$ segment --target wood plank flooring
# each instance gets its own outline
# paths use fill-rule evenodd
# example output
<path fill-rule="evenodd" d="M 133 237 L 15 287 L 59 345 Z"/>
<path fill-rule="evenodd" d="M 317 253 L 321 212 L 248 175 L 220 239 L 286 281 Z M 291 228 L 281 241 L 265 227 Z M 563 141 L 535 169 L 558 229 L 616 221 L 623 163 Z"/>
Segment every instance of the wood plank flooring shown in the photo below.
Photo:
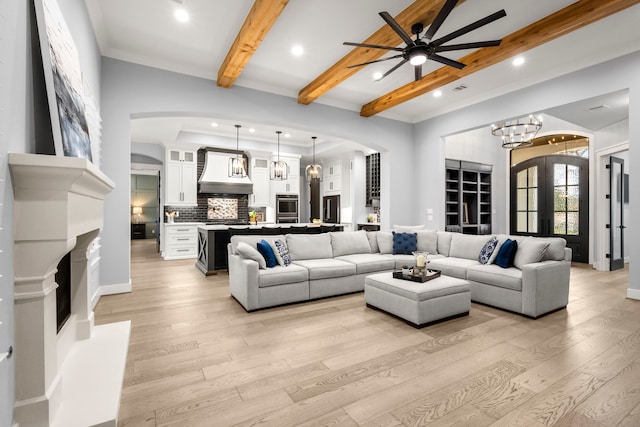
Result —
<path fill-rule="evenodd" d="M 572 266 L 569 308 L 535 320 L 474 303 L 468 316 L 418 330 L 382 312 L 366 308 L 362 293 L 247 313 L 229 294 L 227 273 L 205 277 L 194 267 L 195 260 L 161 261 L 153 241 L 132 241 L 132 293 L 102 297 L 95 310 L 97 324 L 131 319 L 132 331 L 120 409 L 119 426 L 422 426 L 640 426 L 640 301 L 625 299 L 629 269 L 602 273 L 582 264 Z"/>

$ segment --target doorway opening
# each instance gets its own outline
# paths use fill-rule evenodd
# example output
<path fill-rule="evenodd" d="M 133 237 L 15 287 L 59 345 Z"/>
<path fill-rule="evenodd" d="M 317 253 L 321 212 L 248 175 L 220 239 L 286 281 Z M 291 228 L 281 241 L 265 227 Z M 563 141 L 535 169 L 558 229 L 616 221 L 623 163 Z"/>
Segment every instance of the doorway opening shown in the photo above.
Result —
<path fill-rule="evenodd" d="M 558 134 L 537 138 L 531 147 L 511 150 L 510 194 L 511 234 L 547 237 L 563 237 L 567 242 L 567 247 L 572 249 L 574 262 L 589 263 L 589 138 L 577 135 Z"/>

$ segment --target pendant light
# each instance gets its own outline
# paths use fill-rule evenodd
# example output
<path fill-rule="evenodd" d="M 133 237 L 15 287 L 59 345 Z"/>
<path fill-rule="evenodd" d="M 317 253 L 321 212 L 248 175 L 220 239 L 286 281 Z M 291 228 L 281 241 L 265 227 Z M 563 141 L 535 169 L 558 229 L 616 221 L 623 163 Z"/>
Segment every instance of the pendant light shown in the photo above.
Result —
<path fill-rule="evenodd" d="M 277 137 L 277 161 L 272 161 L 270 171 L 270 180 L 283 181 L 288 179 L 288 166 L 286 162 L 280 160 L 280 137 L 281 131 L 276 131 Z"/>
<path fill-rule="evenodd" d="M 312 138 L 313 144 L 313 160 L 312 164 L 307 166 L 305 170 L 306 177 L 308 182 L 317 181 L 322 181 L 322 169 L 321 165 L 315 163 L 315 142 L 317 137 L 313 136 Z"/>
<path fill-rule="evenodd" d="M 243 154 L 239 150 L 239 133 L 240 125 L 236 124 L 235 126 L 237 130 L 237 141 L 236 150 L 237 152 L 235 156 L 229 159 L 228 176 L 231 177 L 247 177 L 247 171 L 246 162 Z"/>

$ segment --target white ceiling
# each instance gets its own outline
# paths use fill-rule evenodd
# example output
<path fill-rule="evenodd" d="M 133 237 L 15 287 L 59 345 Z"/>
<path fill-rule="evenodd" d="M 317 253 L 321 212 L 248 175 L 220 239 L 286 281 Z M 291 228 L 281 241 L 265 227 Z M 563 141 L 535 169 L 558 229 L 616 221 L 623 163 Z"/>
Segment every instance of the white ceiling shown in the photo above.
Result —
<path fill-rule="evenodd" d="M 95 29 L 101 52 L 105 56 L 213 80 L 254 1 L 247 0 L 85 0 Z M 413 0 L 343 0 L 303 1 L 291 1 L 234 84 L 296 98 L 300 90 L 350 50 L 342 41 L 361 42 L 384 24 L 377 12 L 385 10 L 394 16 L 409 5 Z M 527 52 L 525 65 L 517 68 L 508 60 L 442 87 L 443 96 L 439 98 L 426 94 L 379 114 L 381 116 L 413 123 L 500 95 L 640 49 L 640 32 L 636 29 L 640 18 L 640 4 Z M 570 4 L 572 0 L 539 1 L 535 0 L 468 0 L 454 9 L 436 35 L 441 36 L 503 8 L 508 12 L 506 17 L 459 38 L 456 43 L 500 38 Z M 407 64 L 379 82 L 372 81 L 374 71 L 385 71 L 395 65 L 396 59 L 378 64 L 370 65 L 314 102 L 358 111 L 366 103 L 413 80 L 413 68 Z M 222 129 L 210 129 L 209 117 L 200 123 L 190 122 L 174 125 L 215 134 Z M 173 19 L 173 10 L 180 6 L 186 8 L 192 18 L 185 25 Z M 294 57 L 289 50 L 296 44 L 303 45 L 305 52 L 302 57 Z M 300 142 L 310 145 L 310 136 L 293 130 L 281 129 L 300 136 Z M 423 67 L 423 75 L 441 67 L 429 60 Z M 262 138 L 275 139 L 274 129 L 265 129 Z M 465 55 L 470 51 L 461 51 L 456 54 L 446 53 L 452 60 Z M 251 127 L 260 128 L 266 124 L 243 123 L 243 129 Z M 468 88 L 457 93 L 451 90 L 462 83 Z"/>

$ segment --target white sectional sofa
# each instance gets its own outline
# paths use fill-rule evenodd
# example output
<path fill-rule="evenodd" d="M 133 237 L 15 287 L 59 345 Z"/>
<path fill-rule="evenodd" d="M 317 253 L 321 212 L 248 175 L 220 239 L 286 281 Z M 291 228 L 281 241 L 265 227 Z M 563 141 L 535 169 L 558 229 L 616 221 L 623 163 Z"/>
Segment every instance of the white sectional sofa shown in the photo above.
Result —
<path fill-rule="evenodd" d="M 272 236 L 238 235 L 232 237 L 228 248 L 230 293 L 248 311 L 285 304 L 349 293 L 363 291 L 365 277 L 370 274 L 398 269 L 405 265 L 414 266 L 414 256 L 410 254 L 393 254 L 394 238 L 392 232 L 383 231 L 373 232 L 358 231 L 354 232 L 334 232 L 314 235 L 292 234 Z M 497 307 L 535 318 L 566 306 L 568 302 L 571 252 L 564 239 L 498 235 L 484 235 L 480 236 L 438 231 L 416 230 L 417 250 L 429 252 L 430 268 L 441 270 L 443 275 L 465 279 L 470 283 L 472 301 Z M 272 268 L 259 268 L 259 259 L 238 252 L 238 243 L 243 242 L 253 247 L 262 239 L 285 242 L 291 262 L 288 266 L 279 265 Z M 479 255 L 485 243 L 494 236 L 501 243 L 508 238 L 518 241 L 513 267 L 503 268 L 492 263 L 480 264 Z"/>

